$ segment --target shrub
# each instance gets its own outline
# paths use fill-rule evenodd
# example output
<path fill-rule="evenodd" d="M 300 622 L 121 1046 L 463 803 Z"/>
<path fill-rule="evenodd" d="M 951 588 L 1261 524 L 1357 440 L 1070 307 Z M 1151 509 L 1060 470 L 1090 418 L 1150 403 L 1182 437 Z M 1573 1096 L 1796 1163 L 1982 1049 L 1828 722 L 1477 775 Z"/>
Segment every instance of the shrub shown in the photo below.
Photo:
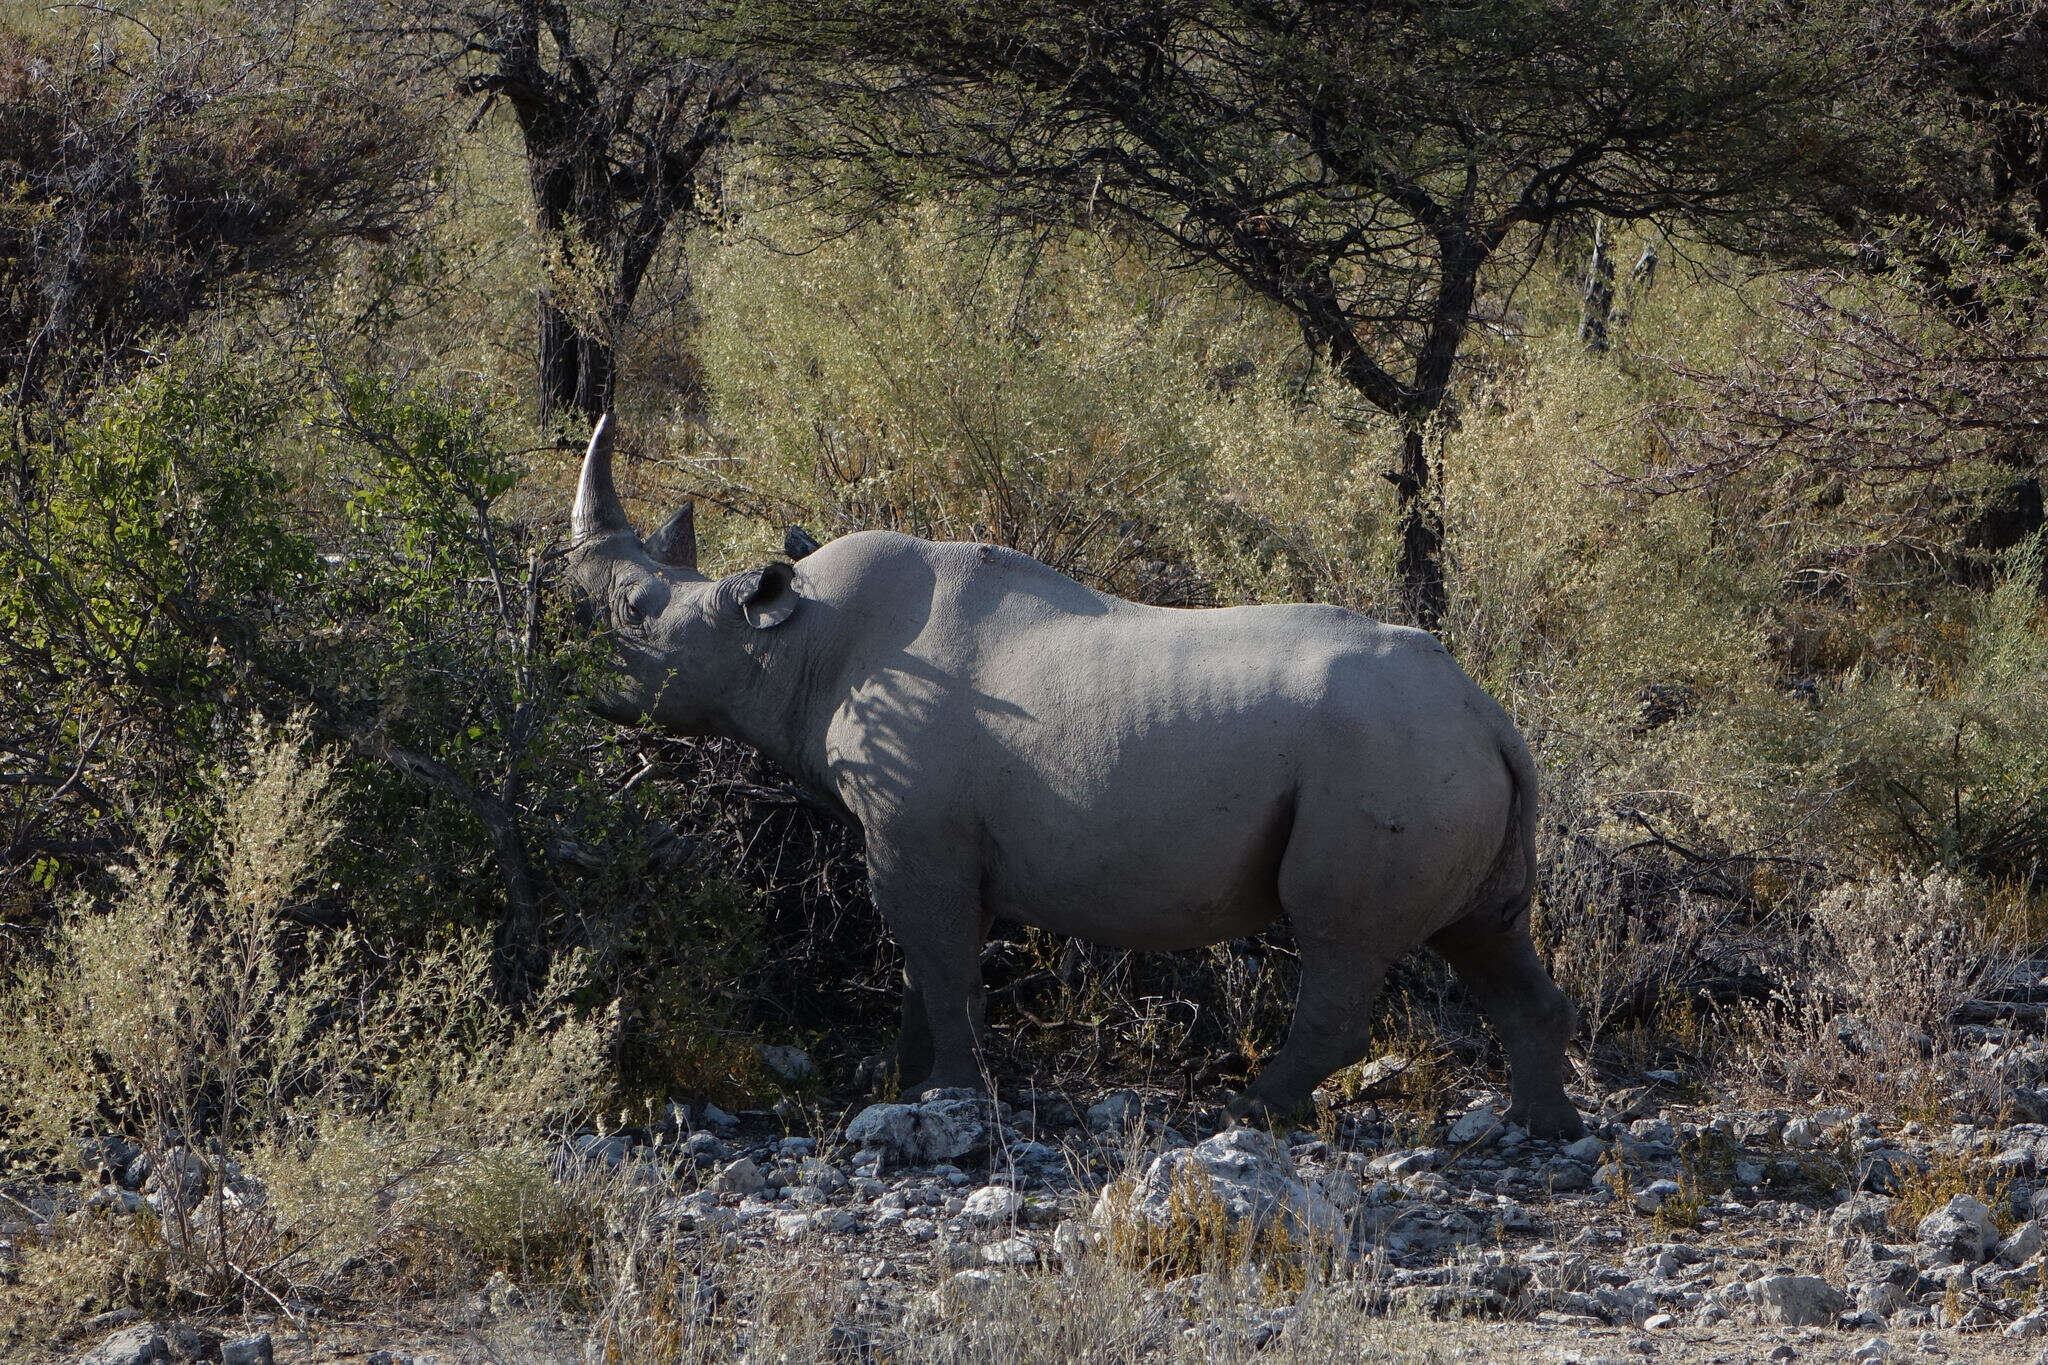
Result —
<path fill-rule="evenodd" d="M 2040 742 L 2048 727 L 2048 614 L 2039 598 L 2044 547 L 2038 534 L 2006 554 L 1993 590 L 1965 602 L 1939 667 L 1927 657 L 1853 670 L 1840 684 L 1825 750 L 1828 774 L 1841 786 L 1850 816 L 1842 832 L 1872 854 L 1938 865 L 1974 877 L 2048 888 L 2048 747 Z"/>
<path fill-rule="evenodd" d="M 1936 870 L 1922 874 L 1900 871 L 1827 890 L 1813 907 L 1809 925 L 1781 966 L 1781 984 L 1770 1001 L 1743 1007 L 1736 1062 L 1751 1083 L 1800 1103 L 1831 1094 L 1847 1095 L 1876 1108 L 1936 1113 L 1945 1088 L 1971 1080 L 1964 1054 L 1952 1053 L 1948 1027 L 1955 1009 L 2004 976 L 2010 965 L 2010 945 L 1980 896 L 1950 874 Z"/>
<path fill-rule="evenodd" d="M 882 527 L 943 539 L 979 539 L 1014 546 L 1092 584 L 1146 600 L 1183 603 L 1327 592 L 1352 577 L 1327 572 L 1370 547 L 1389 495 L 1352 466 L 1353 438 L 1300 395 L 1305 374 L 1290 331 L 1276 315 L 1212 288 L 1167 285 L 1139 255 L 1107 238 L 1083 235 L 1009 246 L 958 240 L 935 209 L 788 257 L 756 245 L 728 244 L 705 260 L 703 286 L 715 449 L 683 448 L 683 477 L 717 502 L 773 524 L 796 520 L 829 532 Z M 811 230 L 801 219 L 776 224 L 789 235 Z"/>
<path fill-rule="evenodd" d="M 63 917 L 46 962 L 24 971 L 0 1002 L 0 1103 L 46 1145 L 66 1145 L 110 1126 L 134 1136 L 160 1174 L 155 1217 L 161 1221 L 163 1298 L 272 1295 L 330 1280 L 346 1264 L 412 1236 L 431 1235 L 487 1264 L 512 1259 L 506 1247 L 520 1236 L 557 1242 L 562 1214 L 514 1175 L 540 1170 L 551 1136 L 603 1098 L 607 1019 L 570 1006 L 584 980 L 579 960 L 560 961 L 523 1017 L 509 1017 L 491 1002 L 489 946 L 472 934 L 406 956 L 380 954 L 351 931 L 305 931 L 291 917 L 336 829 L 332 757 L 311 750 L 302 724 L 273 737 L 253 732 L 245 763 L 221 771 L 208 787 L 203 829 L 177 829 L 160 818 L 105 905 L 82 901 Z"/>
<path fill-rule="evenodd" d="M 70 16 L 43 34 L 22 31 L 26 15 L 0 22 L 0 300 L 0 388 L 16 399 L 72 398 L 108 376 L 133 371 L 154 338 L 210 313 L 226 292 L 273 289 L 319 270 L 345 240 L 387 238 L 432 194 L 429 125 L 375 87 L 335 68 L 325 81 L 268 25 L 221 25 L 159 9 L 154 27 Z"/>

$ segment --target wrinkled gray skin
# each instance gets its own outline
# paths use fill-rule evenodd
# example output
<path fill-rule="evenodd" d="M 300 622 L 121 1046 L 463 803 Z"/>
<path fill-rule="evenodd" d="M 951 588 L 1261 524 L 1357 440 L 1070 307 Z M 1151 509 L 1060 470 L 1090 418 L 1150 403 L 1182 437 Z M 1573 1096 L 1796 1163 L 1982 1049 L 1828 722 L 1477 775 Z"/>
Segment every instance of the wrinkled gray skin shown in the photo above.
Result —
<path fill-rule="evenodd" d="M 573 521 L 573 578 L 611 624 L 626 676 L 598 705 L 613 719 L 744 739 L 860 826 L 874 899 L 904 951 L 908 992 L 897 1058 L 906 1079 L 930 1067 L 924 1086 L 979 1086 L 980 949 L 996 915 L 1121 947 L 1172 951 L 1249 935 L 1286 914 L 1301 952 L 1299 996 L 1289 1038 L 1231 1109 L 1289 1111 L 1366 1051 L 1372 1000 L 1391 962 L 1427 943 L 1450 961 L 1490 1017 L 1512 1059 L 1512 1121 L 1548 1136 L 1583 1131 L 1561 1081 L 1573 1011 L 1541 967 L 1528 933 L 1536 772 L 1511 722 L 1430 636 L 1315 604 L 1183 611 L 1142 606 L 1098 593 L 1013 550 L 866 531 L 831 542 L 806 558 L 710 582 L 698 573 L 689 508 L 643 546 L 613 492 L 607 419 L 587 454 Z"/>

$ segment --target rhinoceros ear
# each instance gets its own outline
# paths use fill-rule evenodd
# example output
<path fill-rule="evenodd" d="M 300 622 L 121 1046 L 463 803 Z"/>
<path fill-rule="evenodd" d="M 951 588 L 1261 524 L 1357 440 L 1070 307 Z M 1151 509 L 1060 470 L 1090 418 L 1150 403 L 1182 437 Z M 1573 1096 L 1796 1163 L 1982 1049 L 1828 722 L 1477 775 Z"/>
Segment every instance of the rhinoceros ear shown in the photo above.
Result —
<path fill-rule="evenodd" d="M 646 541 L 646 550 L 650 557 L 669 566 L 693 572 L 697 569 L 698 552 L 693 502 L 687 503 Z"/>
<path fill-rule="evenodd" d="M 784 553 L 792 560 L 800 560 L 820 548 L 820 543 L 801 527 L 789 526 L 786 530 L 784 544 Z"/>
<path fill-rule="evenodd" d="M 756 629 L 769 629 L 783 624 L 795 613 L 800 599 L 793 587 L 794 566 L 786 562 L 775 561 L 758 570 L 748 571 L 721 582 L 722 595 L 728 593 L 745 621 Z"/>

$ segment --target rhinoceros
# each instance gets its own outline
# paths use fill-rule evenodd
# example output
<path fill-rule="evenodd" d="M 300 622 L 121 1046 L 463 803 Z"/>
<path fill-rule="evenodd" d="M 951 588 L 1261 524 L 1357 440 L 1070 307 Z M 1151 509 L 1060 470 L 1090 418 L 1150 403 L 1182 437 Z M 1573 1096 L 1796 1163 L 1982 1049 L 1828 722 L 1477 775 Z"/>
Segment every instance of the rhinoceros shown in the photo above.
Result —
<path fill-rule="evenodd" d="M 1512 1065 L 1509 1120 L 1539 1135 L 1578 1135 L 1583 1125 L 1562 1084 L 1573 1010 L 1544 970 L 1529 935 L 1537 774 L 1514 724 L 1429 635 L 1322 604 L 1167 610 L 1104 595 L 1013 549 L 867 530 L 714 582 L 699 573 L 690 507 L 643 543 L 615 494 L 609 416 L 591 437 L 571 518 L 571 579 L 615 642 L 619 672 L 592 701 L 611 719 L 744 740 L 859 827 L 874 901 L 903 952 L 907 993 L 896 1059 L 913 1087 L 979 1087 L 980 951 L 996 916 L 1127 949 L 1179 950 L 1252 935 L 1285 914 L 1300 952 L 1299 994 L 1286 1042 L 1230 1106 L 1233 1113 L 1292 1111 L 1367 1049 L 1373 999 L 1390 964 L 1426 943 L 1453 965 L 1499 1033 Z"/>

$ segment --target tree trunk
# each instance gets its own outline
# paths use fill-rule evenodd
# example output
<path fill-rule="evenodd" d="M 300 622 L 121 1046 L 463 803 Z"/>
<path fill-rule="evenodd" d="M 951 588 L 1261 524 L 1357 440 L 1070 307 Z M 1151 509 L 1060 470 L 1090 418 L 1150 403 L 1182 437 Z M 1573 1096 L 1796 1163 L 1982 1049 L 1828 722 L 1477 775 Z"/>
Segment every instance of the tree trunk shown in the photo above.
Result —
<path fill-rule="evenodd" d="M 515 805 L 472 786 L 445 763 L 394 745 L 379 729 L 345 731 L 353 747 L 422 784 L 438 789 L 462 803 L 485 831 L 498 862 L 507 898 L 494 937 L 494 972 L 500 1000 L 513 1007 L 524 1003 L 536 984 L 543 955 L 540 934 L 541 884 L 530 857 Z"/>
<path fill-rule="evenodd" d="M 1579 335 L 1588 350 L 1597 353 L 1607 351 L 1609 344 L 1609 327 L 1614 301 L 1614 265 L 1608 249 L 1604 223 L 1596 219 L 1593 246 L 1588 263 Z"/>
<path fill-rule="evenodd" d="M 572 319 L 544 292 L 539 296 L 537 355 L 540 417 L 544 420 L 558 412 L 574 410 L 593 423 L 610 407 L 616 361 L 611 347 L 605 340 L 580 333 Z"/>
<path fill-rule="evenodd" d="M 1422 425 L 1411 420 L 1404 431 L 1395 469 L 1387 476 L 1396 487 L 1401 523 L 1401 546 L 1398 565 L 1406 608 L 1412 624 L 1424 630 L 1439 631 L 1447 614 L 1448 598 L 1443 562 L 1444 527 L 1432 487 L 1432 470 Z"/>
<path fill-rule="evenodd" d="M 537 347 L 537 374 L 540 418 L 544 422 L 556 412 L 574 407 L 578 388 L 579 356 L 573 325 L 565 313 L 555 305 L 544 289 L 538 296 Z"/>
<path fill-rule="evenodd" d="M 517 817 L 507 810 L 499 819 L 485 821 L 505 887 L 506 902 L 494 936 L 494 962 L 499 999 L 514 1006 L 525 1003 L 534 990 L 543 956 L 540 931 L 540 891 Z"/>

